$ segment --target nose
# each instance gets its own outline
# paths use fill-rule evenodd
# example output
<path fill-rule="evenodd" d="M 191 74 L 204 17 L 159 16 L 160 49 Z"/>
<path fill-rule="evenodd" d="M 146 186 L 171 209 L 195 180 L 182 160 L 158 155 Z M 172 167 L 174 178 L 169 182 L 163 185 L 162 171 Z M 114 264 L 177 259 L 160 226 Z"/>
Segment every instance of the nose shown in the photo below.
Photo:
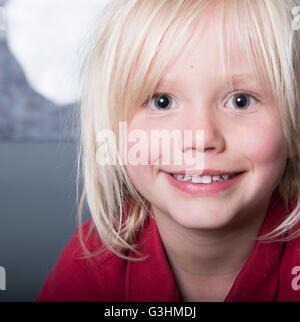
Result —
<path fill-rule="evenodd" d="M 221 153 L 225 148 L 225 139 L 221 119 L 216 114 L 212 106 L 207 105 L 202 107 L 196 106 L 189 108 L 189 113 L 185 112 L 184 118 L 181 121 L 181 127 L 182 131 L 187 130 L 192 130 L 192 139 L 188 141 L 183 143 L 184 150 L 190 149 L 197 150 L 201 152 L 212 154 Z M 199 140 L 197 140 L 196 133 L 203 135 L 203 140 L 201 146 L 199 146 Z"/>

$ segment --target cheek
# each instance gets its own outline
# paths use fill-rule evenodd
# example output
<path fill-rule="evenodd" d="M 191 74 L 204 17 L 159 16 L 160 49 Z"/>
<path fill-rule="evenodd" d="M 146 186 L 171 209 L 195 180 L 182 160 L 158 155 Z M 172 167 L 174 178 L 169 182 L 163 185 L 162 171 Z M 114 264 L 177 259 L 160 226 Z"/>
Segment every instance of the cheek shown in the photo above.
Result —
<path fill-rule="evenodd" d="M 281 172 L 285 164 L 287 157 L 287 150 L 280 124 L 276 121 L 271 122 L 264 122 L 264 124 L 258 123 L 258 126 L 253 127 L 252 130 L 248 129 L 247 134 L 243 129 L 243 133 L 240 133 L 236 136 L 243 139 L 236 140 L 238 146 L 238 150 L 252 163 L 252 166 L 255 170 L 264 169 L 268 172 L 276 171 L 277 172 Z"/>
<path fill-rule="evenodd" d="M 149 193 L 151 193 L 150 187 L 152 187 L 151 180 L 153 180 L 153 174 L 154 168 L 151 164 L 150 135 L 150 131 L 149 124 L 142 120 L 135 117 L 132 121 L 128 127 L 127 132 L 128 139 L 127 146 L 127 163 L 125 166 L 126 171 L 131 181 L 139 192 L 144 196 L 149 197 Z"/>
<path fill-rule="evenodd" d="M 129 165 L 136 165 L 140 164 L 145 166 L 143 170 L 147 170 L 146 164 L 149 168 L 151 164 L 152 165 L 158 165 L 160 162 L 162 150 L 161 144 L 160 140 L 157 144 L 157 140 L 152 140 L 151 132 L 153 134 L 155 130 L 160 131 L 161 127 L 157 121 L 156 124 L 152 124 L 148 119 L 147 122 L 144 118 L 137 115 L 133 120 L 128 128 L 127 133 L 128 137 L 127 150 L 127 160 Z"/>
<path fill-rule="evenodd" d="M 126 165 L 125 164 L 125 169 L 129 177 L 131 182 L 139 193 L 145 198 L 152 203 L 156 200 L 157 200 L 157 196 L 155 187 L 155 179 L 153 176 L 153 168 L 150 166 L 136 165 L 138 166 Z"/>

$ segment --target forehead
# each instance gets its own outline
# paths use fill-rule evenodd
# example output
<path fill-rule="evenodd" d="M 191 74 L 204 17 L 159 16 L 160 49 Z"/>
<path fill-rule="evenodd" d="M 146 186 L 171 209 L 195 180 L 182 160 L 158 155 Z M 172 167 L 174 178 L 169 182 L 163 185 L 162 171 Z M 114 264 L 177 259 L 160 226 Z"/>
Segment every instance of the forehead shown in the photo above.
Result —
<path fill-rule="evenodd" d="M 255 72 L 247 58 L 245 49 L 234 38 L 231 42 L 228 38 L 228 51 L 220 47 L 221 41 L 220 37 L 228 37 L 221 31 L 221 27 L 215 16 L 204 16 L 197 24 L 194 28 L 192 36 L 183 47 L 178 56 L 170 63 L 166 69 L 161 82 L 174 80 L 180 76 L 187 77 L 190 73 L 197 72 L 208 79 L 209 77 L 216 78 L 220 78 L 229 77 L 233 83 L 238 82 L 243 82 L 245 78 L 248 80 L 256 81 Z M 223 70 L 223 65 L 227 69 Z"/>
<path fill-rule="evenodd" d="M 236 83 L 241 83 L 245 81 L 257 84 L 265 90 L 270 91 L 270 80 L 267 75 L 266 69 L 263 63 L 261 52 L 259 50 L 260 46 L 255 41 L 251 32 L 248 28 L 241 30 L 233 17 L 229 9 L 224 14 L 224 10 L 217 5 L 213 5 L 203 11 L 197 19 L 188 38 L 177 56 L 171 60 L 160 79 L 160 83 L 181 78 L 185 79 L 189 77 L 190 73 L 194 73 L 198 72 L 208 83 L 210 79 L 219 79 L 227 83 L 230 87 Z"/>

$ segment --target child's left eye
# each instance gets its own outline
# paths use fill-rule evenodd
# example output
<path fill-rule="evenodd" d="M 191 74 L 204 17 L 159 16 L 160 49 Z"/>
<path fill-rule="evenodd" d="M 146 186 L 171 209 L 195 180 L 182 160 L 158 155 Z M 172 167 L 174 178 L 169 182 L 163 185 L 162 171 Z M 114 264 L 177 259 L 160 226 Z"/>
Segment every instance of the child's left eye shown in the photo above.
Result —
<path fill-rule="evenodd" d="M 255 103 L 259 103 L 258 102 L 252 95 L 245 93 L 237 93 L 230 97 L 230 98 L 227 102 L 231 103 L 231 107 L 232 105 L 234 109 L 243 110 L 248 109 L 248 108 L 251 104 L 251 100 L 254 100 Z M 228 106 L 228 103 L 225 105 Z"/>
<path fill-rule="evenodd" d="M 166 94 L 157 94 L 153 96 L 148 102 L 151 108 L 159 110 L 168 110 L 172 108 L 177 104 L 176 102 L 170 95 Z"/>

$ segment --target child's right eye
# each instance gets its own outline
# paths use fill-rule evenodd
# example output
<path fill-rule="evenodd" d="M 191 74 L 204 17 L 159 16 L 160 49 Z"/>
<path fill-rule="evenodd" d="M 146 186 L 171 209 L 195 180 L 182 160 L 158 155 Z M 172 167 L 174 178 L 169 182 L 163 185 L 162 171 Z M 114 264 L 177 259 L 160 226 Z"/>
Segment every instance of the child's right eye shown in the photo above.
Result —
<path fill-rule="evenodd" d="M 150 107 L 156 110 L 168 110 L 172 108 L 177 104 L 176 102 L 170 95 L 166 94 L 154 94 L 152 98 L 147 101 L 145 105 L 150 105 Z"/>

